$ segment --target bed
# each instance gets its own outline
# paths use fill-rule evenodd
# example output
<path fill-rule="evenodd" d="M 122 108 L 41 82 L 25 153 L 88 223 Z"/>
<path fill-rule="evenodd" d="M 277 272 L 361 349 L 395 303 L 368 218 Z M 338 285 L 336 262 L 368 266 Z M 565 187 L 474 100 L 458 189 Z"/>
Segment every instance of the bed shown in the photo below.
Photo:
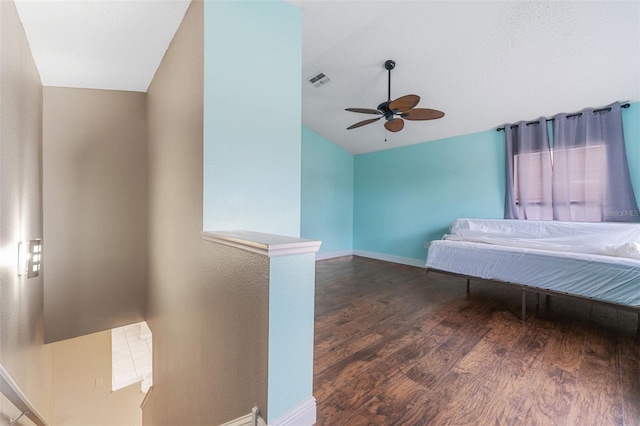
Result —
<path fill-rule="evenodd" d="M 580 298 L 635 312 L 639 315 L 638 328 L 640 333 L 640 224 L 616 223 L 587 223 L 538 221 L 468 219 L 457 219 L 451 224 L 449 232 L 440 240 L 433 241 L 427 244 L 428 252 L 426 263 L 427 270 L 466 277 L 468 287 L 470 277 L 506 283 L 519 287 L 522 292 L 522 320 L 526 321 L 526 297 L 528 292 L 546 295 Z"/>

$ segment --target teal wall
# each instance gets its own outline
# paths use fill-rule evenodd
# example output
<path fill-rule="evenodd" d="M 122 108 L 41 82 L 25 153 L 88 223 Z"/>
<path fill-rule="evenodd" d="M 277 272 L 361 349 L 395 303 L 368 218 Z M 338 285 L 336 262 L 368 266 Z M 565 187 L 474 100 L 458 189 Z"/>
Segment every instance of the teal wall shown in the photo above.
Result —
<path fill-rule="evenodd" d="M 323 241 L 319 253 L 331 253 L 350 252 L 353 247 L 352 241 L 353 233 L 354 156 L 350 153 L 337 146 L 307 127 L 302 126 L 302 154 L 301 237 Z"/>
<path fill-rule="evenodd" d="M 503 134 L 492 130 L 484 132 L 355 156 L 354 233 L 354 249 L 412 259 L 426 260 L 425 241 L 442 238 L 452 220 L 459 217 L 503 218 L 505 166 Z"/>
<path fill-rule="evenodd" d="M 640 203 L 640 102 L 635 102 L 627 109 L 623 109 L 623 122 L 626 148 L 630 171 L 631 179 L 637 202 Z"/>
<path fill-rule="evenodd" d="M 489 131 L 356 156 L 354 172 L 354 249 L 388 255 L 423 260 L 427 257 L 424 242 L 442 237 L 452 220 L 460 217 L 503 218 L 505 172 L 504 167 L 504 133 Z M 623 119 L 628 158 L 632 182 L 637 198 L 640 202 L 640 102 L 634 102 L 629 109 L 623 109 Z"/>
<path fill-rule="evenodd" d="M 300 230 L 301 140 L 301 8 L 283 2 L 259 1 L 211 1 L 205 3 L 204 188 L 204 230 L 231 230 L 240 229 L 298 237 Z"/>
<path fill-rule="evenodd" d="M 268 371 L 268 424 L 303 402 L 312 397 L 313 389 L 314 312 L 315 288 L 315 253 L 310 253 L 293 256 L 271 257 L 270 262 L 269 311 L 269 348 Z"/>

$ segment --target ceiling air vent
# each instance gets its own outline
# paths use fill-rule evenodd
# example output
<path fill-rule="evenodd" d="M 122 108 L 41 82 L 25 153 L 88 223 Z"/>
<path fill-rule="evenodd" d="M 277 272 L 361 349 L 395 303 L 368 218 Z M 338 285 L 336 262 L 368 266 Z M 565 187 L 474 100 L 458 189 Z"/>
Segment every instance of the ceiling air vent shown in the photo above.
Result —
<path fill-rule="evenodd" d="M 307 80 L 315 87 L 320 87 L 330 82 L 330 78 L 323 73 L 322 72 L 318 72 L 312 77 Z"/>

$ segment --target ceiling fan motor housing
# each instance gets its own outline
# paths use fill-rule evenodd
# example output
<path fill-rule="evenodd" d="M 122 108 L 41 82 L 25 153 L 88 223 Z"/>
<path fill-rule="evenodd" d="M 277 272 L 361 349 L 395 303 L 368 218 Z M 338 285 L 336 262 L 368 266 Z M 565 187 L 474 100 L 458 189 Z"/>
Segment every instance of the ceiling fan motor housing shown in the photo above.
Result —
<path fill-rule="evenodd" d="M 390 101 L 386 101 L 378 105 L 377 109 L 382 113 L 387 121 L 392 120 L 394 116 L 394 111 L 392 111 L 389 107 Z"/>

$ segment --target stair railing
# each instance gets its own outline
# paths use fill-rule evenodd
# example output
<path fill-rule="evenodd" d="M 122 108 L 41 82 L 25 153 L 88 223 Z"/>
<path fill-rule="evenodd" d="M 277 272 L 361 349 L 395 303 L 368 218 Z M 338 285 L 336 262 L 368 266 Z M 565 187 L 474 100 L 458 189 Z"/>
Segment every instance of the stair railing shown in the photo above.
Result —
<path fill-rule="evenodd" d="M 21 390 L 3 366 L 0 363 L 0 392 L 22 413 L 17 417 L 10 420 L 10 424 L 14 423 L 19 420 L 22 416 L 25 416 L 38 426 L 47 426 L 46 422 L 26 396 Z"/>

